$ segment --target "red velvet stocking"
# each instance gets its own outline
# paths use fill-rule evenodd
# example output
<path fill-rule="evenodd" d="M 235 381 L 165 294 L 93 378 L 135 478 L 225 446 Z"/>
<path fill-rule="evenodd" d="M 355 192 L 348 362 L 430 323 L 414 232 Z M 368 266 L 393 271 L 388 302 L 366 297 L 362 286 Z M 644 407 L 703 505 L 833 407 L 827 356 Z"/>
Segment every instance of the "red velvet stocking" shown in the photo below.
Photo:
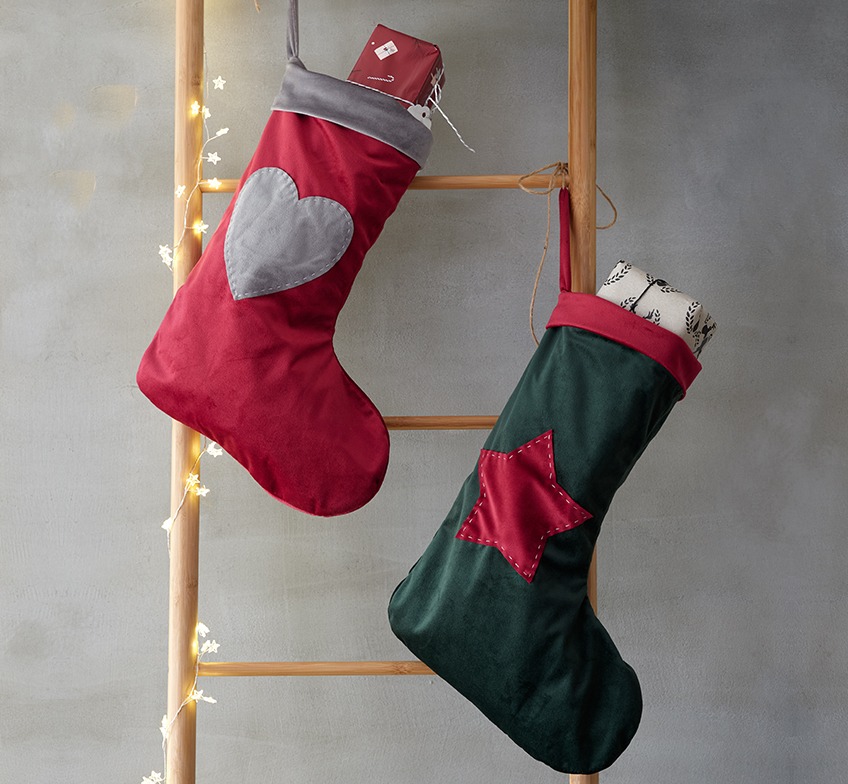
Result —
<path fill-rule="evenodd" d="M 273 496 L 297 509 L 325 517 L 355 510 L 371 499 L 383 481 L 390 447 L 381 414 L 342 368 L 333 350 L 334 326 L 365 256 L 426 156 L 430 132 L 391 98 L 306 70 L 290 46 L 290 64 L 282 90 L 255 153 L 220 224 L 188 280 L 178 292 L 138 369 L 138 387 L 164 412 L 219 443 Z"/>

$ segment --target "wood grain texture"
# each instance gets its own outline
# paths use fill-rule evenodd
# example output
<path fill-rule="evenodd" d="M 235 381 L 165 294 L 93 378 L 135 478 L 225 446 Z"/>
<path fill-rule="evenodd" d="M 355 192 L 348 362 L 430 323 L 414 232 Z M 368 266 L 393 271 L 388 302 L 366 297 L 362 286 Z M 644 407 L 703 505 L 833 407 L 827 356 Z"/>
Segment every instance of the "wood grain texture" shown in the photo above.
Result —
<path fill-rule="evenodd" d="M 456 190 L 479 189 L 519 189 L 519 181 L 525 175 L 421 175 L 414 178 L 410 186 L 410 190 Z M 208 180 L 201 181 L 201 191 L 205 193 L 233 193 L 238 185 L 238 179 L 224 179 L 219 181 L 221 187 L 215 188 L 210 185 Z M 549 175 L 534 175 L 523 179 L 524 186 L 535 188 L 544 188 L 548 187 L 550 179 Z"/>
<path fill-rule="evenodd" d="M 191 112 L 192 102 L 203 103 L 203 0 L 176 0 L 175 138 L 174 172 L 175 186 L 187 185 L 186 195 L 174 199 L 174 294 L 185 281 L 201 254 L 201 235 L 190 230 L 183 233 L 184 225 L 193 226 L 201 217 L 201 193 L 195 190 L 186 210 L 186 200 L 196 179 L 196 168 L 202 146 L 202 119 Z M 197 649 L 199 516 L 199 497 L 189 494 L 172 526 L 169 585 L 168 698 L 168 717 L 174 717 L 194 683 Z M 183 708 L 171 729 L 167 750 L 167 779 L 170 784 L 195 784 L 196 760 L 196 703 L 192 702 Z M 196 432 L 175 421 L 172 425 L 171 486 L 171 513 L 173 517 L 182 499 L 186 481 L 200 450 L 200 438 Z"/>
<path fill-rule="evenodd" d="M 568 154 L 570 178 L 571 212 L 571 249 L 573 290 L 584 293 L 596 293 L 596 178 L 597 52 L 597 0 L 569 0 L 568 65 Z"/>
<path fill-rule="evenodd" d="M 381 676 L 404 675 L 434 675 L 433 671 L 420 661 L 329 661 L 307 662 L 200 662 L 199 675 L 205 677 L 297 676 Z"/>
<path fill-rule="evenodd" d="M 592 293 L 596 291 L 596 188 L 597 40 L 597 0 L 569 0 L 568 59 L 568 155 L 570 179 L 572 289 L 577 292 Z M 595 553 L 590 567 L 588 583 L 588 595 L 593 606 L 597 611 L 597 574 Z M 598 784 L 599 774 L 569 775 L 569 784 Z"/>
<path fill-rule="evenodd" d="M 492 429 L 497 420 L 497 416 L 388 416 L 383 418 L 388 430 L 483 430 Z"/>

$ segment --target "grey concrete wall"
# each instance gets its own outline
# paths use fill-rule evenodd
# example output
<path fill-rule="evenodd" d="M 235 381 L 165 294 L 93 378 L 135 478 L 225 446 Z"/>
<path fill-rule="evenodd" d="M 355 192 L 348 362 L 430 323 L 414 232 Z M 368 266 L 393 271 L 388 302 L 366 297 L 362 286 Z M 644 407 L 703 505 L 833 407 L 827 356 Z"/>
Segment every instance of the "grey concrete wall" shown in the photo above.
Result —
<path fill-rule="evenodd" d="M 848 525 L 845 317 L 848 18 L 841 0 L 684 3 L 600 1 L 598 179 L 620 208 L 618 225 L 598 237 L 599 275 L 624 256 L 707 302 L 720 325 L 702 374 L 619 493 L 599 541 L 602 619 L 643 682 L 645 714 L 637 737 L 603 782 L 841 782 L 847 766 L 845 673 L 848 666 Z M 135 782 L 160 763 L 158 724 L 165 707 L 168 554 L 159 524 L 167 516 L 169 423 L 134 387 L 134 369 L 169 302 L 170 282 L 156 249 L 171 238 L 173 9 L 170 1 L 0 2 L 0 310 L 0 782 Z M 475 460 L 482 434 L 393 434 L 391 466 L 382 492 L 365 509 L 340 520 L 316 521 L 271 501 L 229 457 L 205 461 L 200 613 L 228 660 L 404 658 L 384 619 L 388 594 L 423 550 Z M 340 322 L 337 347 L 344 364 L 385 413 L 497 413 L 531 353 L 525 313 L 544 230 L 544 201 L 519 193 L 409 193 L 367 260 Z M 200 707 L 199 780 L 285 784 L 562 781 L 518 749 L 437 679 L 211 681 L 203 684 L 219 703 Z M 439 120 L 429 173 L 524 172 L 566 156 L 565 3 L 304 1 L 302 52 L 309 67 L 344 77 L 377 21 L 439 42 L 449 70 L 444 107 L 478 153 L 468 154 Z M 249 158 L 280 81 L 284 3 L 219 0 L 207 8 L 208 69 L 227 78 L 226 90 L 209 96 L 213 127 L 230 126 L 216 174 L 237 178 Z M 555 264 L 542 277 L 540 324 L 554 302 Z M 228 197 L 206 199 L 213 227 Z"/>

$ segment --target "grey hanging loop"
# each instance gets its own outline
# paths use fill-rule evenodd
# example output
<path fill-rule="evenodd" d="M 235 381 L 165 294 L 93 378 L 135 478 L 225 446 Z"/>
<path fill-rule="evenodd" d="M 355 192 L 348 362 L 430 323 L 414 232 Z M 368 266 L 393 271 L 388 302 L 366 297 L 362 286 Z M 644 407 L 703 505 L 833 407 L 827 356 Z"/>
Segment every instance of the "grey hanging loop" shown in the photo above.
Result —
<path fill-rule="evenodd" d="M 289 0 L 287 39 L 287 57 L 289 61 L 299 61 L 299 35 L 298 12 L 298 0 Z"/>

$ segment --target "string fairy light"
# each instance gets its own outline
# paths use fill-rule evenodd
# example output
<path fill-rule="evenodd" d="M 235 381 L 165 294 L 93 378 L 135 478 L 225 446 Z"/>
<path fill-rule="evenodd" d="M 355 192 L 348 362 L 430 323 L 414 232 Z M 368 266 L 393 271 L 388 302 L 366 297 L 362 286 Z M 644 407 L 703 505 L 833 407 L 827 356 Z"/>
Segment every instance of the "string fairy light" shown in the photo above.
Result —
<path fill-rule="evenodd" d="M 203 702 L 214 704 L 218 701 L 197 688 L 200 663 L 205 655 L 217 653 L 220 646 L 215 639 L 205 639 L 211 630 L 203 622 L 196 625 L 196 636 L 204 638 L 196 657 L 194 678 L 186 696 L 175 712 L 173 716 L 163 715 L 159 728 L 162 738 L 163 766 L 162 773 L 151 770 L 151 774 L 142 778 L 141 784 L 167 784 L 167 745 L 173 725 L 184 708 L 189 704 Z M 198 468 L 202 458 L 206 454 L 216 457 L 223 455 L 223 450 L 215 441 L 210 441 L 198 454 L 187 475 L 182 496 L 176 510 L 161 526 L 166 531 L 169 556 L 171 552 L 170 538 L 172 529 L 187 498 L 190 493 L 199 497 L 205 497 L 211 490 L 201 483 Z"/>
<path fill-rule="evenodd" d="M 192 198 L 202 183 L 202 167 L 205 160 L 217 166 L 221 159 L 217 152 L 206 153 L 206 147 L 213 141 L 227 134 L 230 129 L 224 126 L 211 135 L 207 122 L 211 115 L 210 109 L 198 101 L 193 101 L 189 108 L 190 116 L 202 118 L 205 138 L 197 159 L 195 181 L 190 190 L 185 183 L 175 187 L 174 198 L 186 200 L 182 232 L 172 248 L 167 245 L 159 245 L 159 255 L 162 261 L 169 269 L 173 269 L 174 255 L 182 243 L 187 231 L 191 230 L 200 235 L 207 233 L 209 226 L 200 219 L 190 227 L 188 223 L 188 211 Z M 199 665 L 205 655 L 216 653 L 220 646 L 214 639 L 206 639 L 210 628 L 199 622 L 196 628 L 196 636 L 204 638 L 195 658 L 195 672 L 193 681 L 184 699 L 171 717 L 165 714 L 159 727 L 162 738 L 163 766 L 162 772 L 153 771 L 142 779 L 141 784 L 167 784 L 167 745 L 173 726 L 183 709 L 189 704 L 203 702 L 214 704 L 216 699 L 204 693 L 204 689 L 198 689 Z M 199 466 L 202 457 L 207 454 L 216 457 L 223 455 L 223 450 L 217 443 L 209 441 L 196 457 L 186 477 L 181 498 L 172 514 L 160 526 L 165 530 L 169 557 L 171 553 L 171 532 L 190 493 L 198 497 L 206 497 L 211 490 L 200 481 Z M 213 81 L 214 89 L 223 90 L 226 81 L 220 75 Z M 208 182 L 212 188 L 219 189 L 222 182 L 215 177 Z M 206 53 L 204 49 L 204 70 L 208 73 L 206 65 Z M 205 94 L 209 93 L 208 80 L 205 87 Z"/>
<path fill-rule="evenodd" d="M 201 147 L 195 169 L 195 180 L 190 190 L 187 184 L 180 184 L 175 189 L 174 194 L 177 199 L 185 198 L 185 207 L 182 232 L 172 248 L 167 245 L 159 245 L 159 255 L 162 261 L 169 269 L 173 269 L 174 255 L 181 245 L 187 232 L 191 231 L 198 235 L 206 234 L 209 225 L 197 220 L 193 225 L 188 225 L 188 215 L 192 198 L 201 186 L 202 181 L 202 169 L 204 161 L 217 165 L 222 160 L 216 151 L 206 153 L 207 145 L 230 132 L 228 127 L 219 128 L 214 134 L 210 133 L 207 121 L 212 117 L 209 107 L 195 99 L 189 107 L 189 115 L 202 118 L 205 139 Z M 226 80 L 220 75 L 212 81 L 215 90 L 224 90 Z M 207 182 L 213 189 L 218 190 L 221 186 L 221 181 L 217 178 L 213 178 Z M 204 94 L 209 94 L 209 83 L 207 78 Z M 206 53 L 204 49 L 204 62 L 206 65 Z"/>
<path fill-rule="evenodd" d="M 220 645 L 214 640 L 205 639 L 211 630 L 204 623 L 198 623 L 196 629 L 197 637 L 203 637 L 204 641 L 200 647 L 196 660 L 194 678 L 187 695 L 170 719 L 166 713 L 163 717 L 159 729 L 162 736 L 163 765 L 162 772 L 151 771 L 149 775 L 142 778 L 141 784 L 167 784 L 167 746 L 173 725 L 184 708 L 189 704 L 203 702 L 213 704 L 218 703 L 216 699 L 204 693 L 203 689 L 197 689 L 200 663 L 205 655 L 218 652 Z"/>
<path fill-rule="evenodd" d="M 220 646 L 214 639 L 210 640 L 205 639 L 210 630 L 205 624 L 198 623 L 196 630 L 197 636 L 205 638 L 196 656 L 194 679 L 187 695 L 172 717 L 164 714 L 159 728 L 162 738 L 163 764 L 162 773 L 154 771 L 142 778 L 141 784 L 167 784 L 167 746 L 172 727 L 183 709 L 190 703 L 206 702 L 213 704 L 217 702 L 214 698 L 197 689 L 200 662 L 205 655 L 217 652 Z M 193 116 L 202 115 L 205 139 L 197 160 L 195 182 L 186 199 L 182 233 L 173 248 L 166 245 L 159 245 L 159 256 L 169 269 L 173 269 L 173 255 L 180 246 L 187 230 L 188 209 L 192 197 L 201 185 L 202 166 L 204 161 L 217 165 L 222 159 L 215 150 L 204 156 L 206 145 L 230 132 L 228 127 L 219 128 L 212 137 L 209 133 L 207 121 L 212 115 L 207 107 L 194 100 L 189 109 Z M 204 453 L 218 458 L 224 451 L 216 442 L 209 442 L 195 460 L 186 480 L 182 497 L 175 511 L 161 526 L 166 532 L 169 557 L 171 552 L 170 537 L 172 529 L 189 493 L 203 498 L 211 491 L 200 482 L 197 468 Z M 186 184 L 176 186 L 174 194 L 177 199 L 183 198 L 188 189 Z M 220 75 L 213 80 L 214 89 L 223 91 L 226 81 Z M 213 177 L 208 184 L 216 190 L 222 185 L 219 179 Z M 208 74 L 207 54 L 204 46 L 204 73 Z M 259 0 L 254 0 L 256 11 L 260 11 Z M 209 94 L 208 78 L 204 94 Z M 202 233 L 209 227 L 203 224 Z"/>
<path fill-rule="evenodd" d="M 169 555 L 171 550 L 170 537 L 173 526 L 179 515 L 184 505 L 189 493 L 199 497 L 205 497 L 210 492 L 209 488 L 200 483 L 199 475 L 197 469 L 203 455 L 208 454 L 215 458 L 223 454 L 223 449 L 215 442 L 209 442 L 203 450 L 199 453 L 192 466 L 186 479 L 182 497 L 175 511 L 161 524 L 161 528 L 165 530 L 167 535 L 167 543 Z"/>

